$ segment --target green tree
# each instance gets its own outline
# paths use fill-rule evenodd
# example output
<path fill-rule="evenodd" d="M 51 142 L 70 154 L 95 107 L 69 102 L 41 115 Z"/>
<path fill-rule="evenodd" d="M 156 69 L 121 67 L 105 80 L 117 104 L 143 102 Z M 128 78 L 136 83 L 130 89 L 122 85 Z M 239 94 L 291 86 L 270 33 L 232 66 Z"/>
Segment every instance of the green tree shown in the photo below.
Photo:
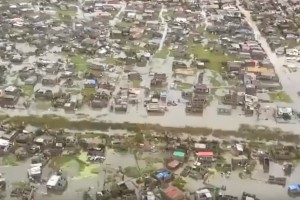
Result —
<path fill-rule="evenodd" d="M 174 186 L 180 189 L 180 190 L 184 190 L 184 188 L 187 182 L 181 177 L 176 177 L 178 178 L 175 178 L 172 184 Z"/>
<path fill-rule="evenodd" d="M 135 142 L 139 144 L 145 143 L 144 142 L 144 137 L 143 133 L 139 132 L 137 132 L 135 136 Z"/>

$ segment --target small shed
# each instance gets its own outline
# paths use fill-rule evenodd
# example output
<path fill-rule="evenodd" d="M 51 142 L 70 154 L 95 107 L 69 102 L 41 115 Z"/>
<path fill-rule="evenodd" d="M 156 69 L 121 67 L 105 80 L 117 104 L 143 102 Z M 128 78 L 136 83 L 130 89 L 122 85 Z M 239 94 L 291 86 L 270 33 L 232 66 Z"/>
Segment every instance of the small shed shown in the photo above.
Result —
<path fill-rule="evenodd" d="M 196 153 L 197 156 L 201 158 L 213 158 L 214 154 L 213 152 L 207 151 L 200 151 Z"/>
<path fill-rule="evenodd" d="M 178 160 L 182 162 L 185 160 L 186 154 L 185 152 L 177 150 L 176 149 L 173 153 L 173 155 L 172 155 L 174 159 Z"/>

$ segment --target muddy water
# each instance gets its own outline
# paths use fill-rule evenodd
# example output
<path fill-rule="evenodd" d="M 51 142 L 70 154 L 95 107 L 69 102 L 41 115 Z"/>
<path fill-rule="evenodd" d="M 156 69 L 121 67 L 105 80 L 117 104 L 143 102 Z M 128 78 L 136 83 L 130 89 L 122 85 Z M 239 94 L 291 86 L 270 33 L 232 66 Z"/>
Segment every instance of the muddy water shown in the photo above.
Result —
<path fill-rule="evenodd" d="M 151 157 L 156 159 L 163 156 L 159 153 L 144 153 L 141 160 L 136 161 L 133 154 L 129 153 L 118 153 L 110 149 L 107 152 L 107 158 L 103 164 L 96 164 L 99 168 L 99 173 L 91 176 L 87 176 L 79 178 L 75 178 L 76 172 L 68 167 L 64 169 L 67 170 L 69 183 L 68 188 L 62 195 L 47 194 L 46 189 L 44 185 L 37 185 L 38 189 L 36 198 L 46 200 L 55 199 L 59 200 L 72 199 L 78 200 L 81 199 L 83 192 L 91 188 L 93 192 L 103 189 L 104 181 L 109 176 L 116 177 L 117 182 L 121 177 L 117 172 L 120 166 L 123 168 L 130 166 L 143 168 L 147 166 L 147 164 L 143 159 L 147 157 Z M 225 185 L 227 190 L 222 193 L 240 197 L 244 191 L 255 194 L 262 200 L 281 199 L 287 200 L 292 199 L 287 194 L 287 186 L 296 183 L 300 183 L 300 167 L 297 167 L 287 181 L 286 187 L 267 184 L 266 182 L 268 175 L 283 176 L 281 165 L 272 163 L 271 162 L 269 174 L 262 173 L 262 166 L 258 165 L 252 175 L 252 179 L 240 179 L 238 175 L 238 171 L 233 172 L 230 178 L 224 178 L 218 173 L 209 178 L 209 183 L 218 187 Z M 30 162 L 28 159 L 28 161 L 21 163 L 17 166 L 9 166 L 11 167 L 0 166 L 0 171 L 8 181 L 8 192 L 12 188 L 10 185 L 15 182 L 27 180 L 27 174 L 25 170 L 29 168 Z M 204 186 L 202 181 L 196 181 L 188 178 L 187 189 L 189 191 L 194 191 Z M 46 167 L 43 172 L 46 177 L 51 170 Z M 162 167 L 161 163 L 157 163 L 158 168 Z M 78 168 L 74 163 L 73 169 Z M 108 183 L 105 187 L 109 187 Z"/>
<path fill-rule="evenodd" d="M 105 109 L 98 111 L 92 110 L 88 107 L 76 111 L 76 115 L 67 113 L 65 113 L 63 109 L 51 110 L 31 110 L 29 114 L 40 116 L 47 115 L 57 115 L 65 117 L 71 120 L 81 120 L 83 119 L 79 116 L 86 115 L 85 119 L 89 119 L 95 121 L 105 121 L 115 123 L 129 122 L 134 123 L 140 123 L 159 124 L 163 126 L 168 126 L 181 127 L 185 126 L 204 127 L 227 130 L 237 130 L 240 124 L 251 124 L 267 126 L 273 128 L 278 127 L 287 131 L 292 131 L 297 134 L 299 133 L 299 124 L 278 124 L 273 119 L 257 121 L 257 117 L 245 117 L 241 109 L 233 110 L 232 115 L 228 116 L 218 115 L 216 107 L 220 104 L 218 100 L 211 102 L 202 115 L 189 115 L 185 114 L 185 104 L 183 100 L 178 106 L 169 107 L 169 111 L 162 116 L 155 116 L 147 115 L 147 114 L 141 103 L 137 110 L 137 106 L 132 106 L 131 105 L 124 118 L 125 114 L 112 113 Z M 3 113 L 6 113 L 11 116 L 27 116 L 29 111 L 15 110 L 9 110 L 3 109 Z M 174 94 L 174 100 L 176 100 L 176 91 Z"/>
<path fill-rule="evenodd" d="M 269 175 L 279 176 L 283 176 L 282 166 L 275 164 L 272 166 L 271 164 L 270 173 L 265 175 L 260 168 L 258 171 L 253 172 L 252 179 L 240 179 L 237 171 L 233 172 L 229 178 L 222 177 L 220 173 L 217 173 L 210 178 L 208 183 L 218 187 L 225 185 L 226 187 L 226 191 L 222 191 L 223 194 L 233 195 L 234 196 L 241 197 L 243 192 L 246 192 L 254 194 L 261 200 L 277 200 L 284 199 L 284 200 L 295 199 L 288 196 L 287 191 L 287 187 L 291 184 L 300 183 L 300 167 L 297 167 L 291 175 L 290 177 L 287 177 L 287 183 L 285 187 L 277 185 L 273 185 L 266 183 Z M 189 191 L 194 191 L 201 187 L 205 187 L 202 181 L 197 181 L 190 179 L 188 179 L 187 187 Z M 261 165 L 257 167 L 262 168 Z"/>
<path fill-rule="evenodd" d="M 113 150 L 114 149 L 109 149 L 108 151 L 107 149 L 106 161 L 105 159 L 104 165 L 106 165 L 110 167 L 111 168 L 118 169 L 119 165 L 120 166 L 123 168 L 130 166 L 136 166 L 136 161 L 133 154 L 127 153 L 118 153 Z"/>
<path fill-rule="evenodd" d="M 278 185 L 274 185 L 268 184 L 265 181 L 268 179 L 260 180 L 241 180 L 238 175 L 238 172 L 233 173 L 229 179 L 223 177 L 219 174 L 212 178 L 212 179 L 209 184 L 219 185 L 217 186 L 226 185 L 227 189 L 224 193 L 226 194 L 230 194 L 236 196 L 241 196 L 243 192 L 244 191 L 250 193 L 256 194 L 258 198 L 263 199 L 261 200 L 282 199 L 294 199 L 290 197 L 289 197 L 287 193 L 287 188 L 290 184 L 299 183 L 300 183 L 300 168 L 298 167 L 291 176 L 288 180 L 287 183 L 286 187 L 283 187 Z"/>
<path fill-rule="evenodd" d="M 98 190 L 102 190 L 104 181 L 108 176 L 112 176 L 116 178 L 116 182 L 121 180 L 121 176 L 117 174 L 120 165 L 123 168 L 130 166 L 136 167 L 137 163 L 132 153 L 117 153 L 112 150 L 107 150 L 107 158 L 103 164 L 94 164 L 90 166 L 96 167 L 97 165 L 99 174 L 91 174 L 87 177 L 85 173 L 83 177 L 78 173 L 79 167 L 78 163 L 72 161 L 66 164 L 63 168 L 68 176 L 68 189 L 61 195 L 55 195 L 51 194 L 46 191 L 45 185 L 35 185 L 38 189 L 36 193 L 36 199 L 53 200 L 66 200 L 71 199 L 78 200 L 82 199 L 82 194 L 90 188 L 92 189 L 94 193 Z M 21 163 L 17 166 L 0 166 L 0 171 L 7 180 L 8 188 L 8 195 L 12 188 L 11 184 L 22 181 L 28 181 L 27 173 L 27 169 L 29 169 L 30 164 L 30 160 Z M 43 177 L 49 177 L 53 170 L 46 166 L 43 170 Z M 144 162 L 139 162 L 139 165 L 142 167 L 146 166 Z M 90 168 L 89 166 L 86 168 Z M 107 187 L 109 187 L 109 183 Z"/>

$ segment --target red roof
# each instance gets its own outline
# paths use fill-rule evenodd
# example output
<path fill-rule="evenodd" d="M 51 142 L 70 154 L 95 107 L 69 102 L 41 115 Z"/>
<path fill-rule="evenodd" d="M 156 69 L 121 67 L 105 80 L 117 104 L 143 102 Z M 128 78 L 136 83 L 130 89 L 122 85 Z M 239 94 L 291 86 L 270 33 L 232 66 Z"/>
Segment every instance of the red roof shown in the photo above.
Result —
<path fill-rule="evenodd" d="M 201 152 L 197 152 L 196 155 L 202 157 L 213 157 L 214 155 L 214 153 L 212 152 L 207 152 L 199 151 Z"/>
<path fill-rule="evenodd" d="M 181 190 L 180 191 L 177 187 L 171 186 L 170 186 L 164 190 L 164 192 L 168 199 L 177 200 L 182 200 L 184 196 Z"/>
<path fill-rule="evenodd" d="M 174 160 L 170 162 L 168 164 L 169 169 L 170 168 L 174 168 L 179 167 L 177 166 L 181 163 L 180 162 L 176 160 Z"/>

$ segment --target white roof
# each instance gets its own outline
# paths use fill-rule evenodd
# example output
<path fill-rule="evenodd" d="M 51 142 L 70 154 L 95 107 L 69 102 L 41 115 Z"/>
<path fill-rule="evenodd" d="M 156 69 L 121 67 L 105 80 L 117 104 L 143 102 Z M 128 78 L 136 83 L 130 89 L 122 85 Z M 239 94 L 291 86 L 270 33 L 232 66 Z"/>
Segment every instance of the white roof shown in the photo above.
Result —
<path fill-rule="evenodd" d="M 0 146 L 5 147 L 9 146 L 10 142 L 9 141 L 4 139 L 0 139 Z"/>
<path fill-rule="evenodd" d="M 203 189 L 196 191 L 196 194 L 203 194 L 207 197 L 205 198 L 211 198 L 212 196 L 209 190 L 207 189 Z"/>
<path fill-rule="evenodd" d="M 56 185 L 60 178 L 60 176 L 56 175 L 52 175 L 49 180 L 48 180 L 46 185 L 52 187 Z"/>
<path fill-rule="evenodd" d="M 155 196 L 154 193 L 149 191 L 148 193 L 147 191 L 147 200 L 155 200 Z"/>
<path fill-rule="evenodd" d="M 205 149 L 206 148 L 206 144 L 202 143 L 195 143 L 195 148 L 201 149 Z"/>
<path fill-rule="evenodd" d="M 186 22 L 187 20 L 187 19 L 182 17 L 178 17 L 174 20 L 177 22 Z"/>
<path fill-rule="evenodd" d="M 243 146 L 240 144 L 236 144 L 236 149 L 239 151 L 243 151 Z"/>
<path fill-rule="evenodd" d="M 44 139 L 42 138 L 36 138 L 35 141 L 37 143 L 43 143 L 44 141 Z"/>
<path fill-rule="evenodd" d="M 8 92 L 14 92 L 17 88 L 14 86 L 9 86 L 5 88 L 5 91 Z"/>
<path fill-rule="evenodd" d="M 41 169 L 42 168 L 38 166 L 36 167 L 31 168 L 28 170 L 28 174 L 31 175 L 37 175 L 42 173 Z"/>
<path fill-rule="evenodd" d="M 31 164 L 30 166 L 31 168 L 40 167 L 41 168 L 42 167 L 42 163 L 38 163 L 34 164 Z"/>

